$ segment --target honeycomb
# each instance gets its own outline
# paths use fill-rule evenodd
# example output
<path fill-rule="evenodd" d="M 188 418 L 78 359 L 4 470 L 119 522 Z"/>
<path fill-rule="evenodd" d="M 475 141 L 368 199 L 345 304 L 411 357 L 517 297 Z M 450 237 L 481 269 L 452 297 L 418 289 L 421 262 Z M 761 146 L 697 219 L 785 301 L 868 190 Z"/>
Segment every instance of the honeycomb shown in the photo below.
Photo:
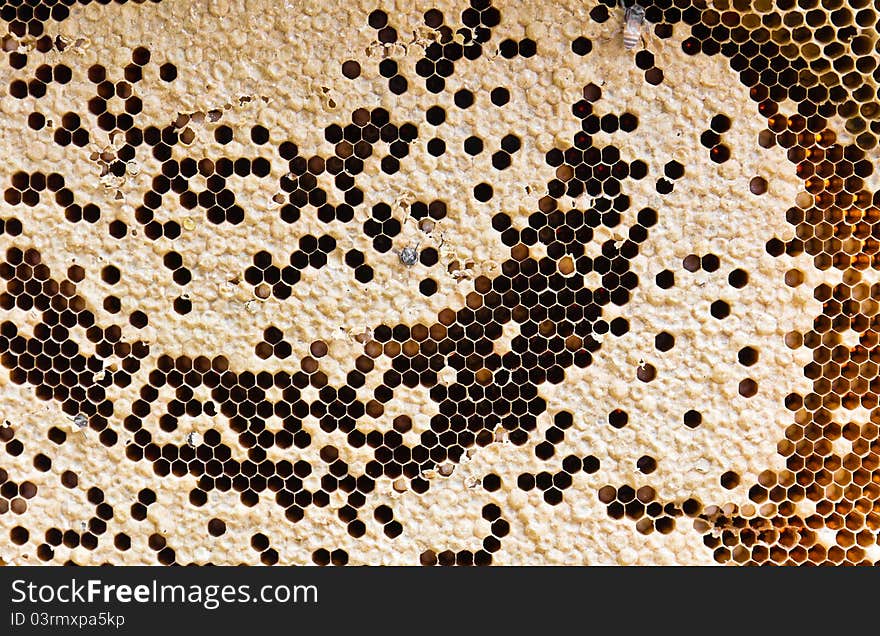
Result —
<path fill-rule="evenodd" d="M 615 0 L 247 1 L 7 0 L 0 9 L 0 134 L 7 159 L 0 165 L 0 556 L 6 564 L 498 565 L 513 564 L 873 564 L 879 560 L 880 498 L 880 236 L 878 10 L 869 0 L 646 0 L 639 45 L 623 48 L 624 11 Z"/>

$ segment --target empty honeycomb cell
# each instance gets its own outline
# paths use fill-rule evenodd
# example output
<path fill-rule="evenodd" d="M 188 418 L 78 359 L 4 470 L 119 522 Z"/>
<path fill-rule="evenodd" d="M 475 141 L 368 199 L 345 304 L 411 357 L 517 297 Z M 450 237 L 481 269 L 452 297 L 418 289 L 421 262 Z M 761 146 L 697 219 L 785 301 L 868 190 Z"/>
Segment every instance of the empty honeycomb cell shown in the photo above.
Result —
<path fill-rule="evenodd" d="M 648 84 L 656 86 L 662 83 L 664 79 L 664 74 L 662 70 L 658 68 L 654 67 L 645 71 L 645 80 Z"/>
<path fill-rule="evenodd" d="M 464 149 L 467 154 L 472 155 L 476 155 L 480 154 L 483 150 L 483 141 L 477 137 L 472 136 L 465 139 L 464 144 Z"/>
<path fill-rule="evenodd" d="M 672 179 L 681 179 L 684 175 L 685 169 L 683 165 L 677 161 L 672 161 L 667 163 L 664 167 L 664 173 L 667 178 Z"/>
<path fill-rule="evenodd" d="M 103 268 L 101 272 L 101 277 L 104 282 L 109 284 L 114 285 L 119 282 L 121 278 L 121 274 L 120 270 L 116 267 L 112 265 L 108 265 Z"/>
<path fill-rule="evenodd" d="M 724 144 L 717 144 L 710 149 L 710 158 L 717 163 L 723 163 L 729 160 L 731 156 L 731 152 L 728 146 Z"/>
<path fill-rule="evenodd" d="M 638 366 L 636 370 L 636 377 L 643 382 L 651 382 L 656 378 L 657 374 L 656 367 L 649 363 L 645 363 Z"/>
<path fill-rule="evenodd" d="M 669 289 L 675 284 L 673 271 L 665 270 L 656 275 L 655 279 L 657 286 L 663 289 Z"/>
<path fill-rule="evenodd" d="M 732 471 L 726 471 L 720 478 L 722 486 L 727 489 L 732 489 L 738 486 L 740 482 L 740 476 L 736 473 Z"/>
<path fill-rule="evenodd" d="M 721 139 L 720 135 L 715 132 L 711 130 L 707 130 L 702 133 L 700 137 L 701 144 L 707 148 L 711 149 L 720 144 Z"/>
<path fill-rule="evenodd" d="M 691 428 L 695 428 L 699 426 L 702 422 L 702 414 L 695 410 L 688 410 L 684 415 L 684 423 L 687 427 Z"/>
<path fill-rule="evenodd" d="M 751 366 L 758 362 L 759 354 L 755 348 L 751 347 L 745 347 L 740 349 L 737 355 L 739 363 L 745 366 Z"/>
<path fill-rule="evenodd" d="M 702 268 L 702 261 L 701 257 L 695 254 L 690 254 L 682 260 L 682 265 L 684 269 L 690 272 L 695 272 Z"/>
<path fill-rule="evenodd" d="M 728 317 L 730 314 L 730 307 L 728 303 L 722 300 L 716 300 L 711 304 L 710 308 L 710 312 L 713 317 L 717 319 L 722 319 Z"/>
<path fill-rule="evenodd" d="M 361 72 L 361 67 L 359 63 L 355 60 L 347 60 L 342 63 L 342 68 L 341 66 L 342 74 L 348 79 L 355 79 L 360 76 Z"/>
<path fill-rule="evenodd" d="M 752 397 L 757 394 L 758 390 L 757 382 L 750 378 L 747 378 L 739 382 L 739 394 L 743 396 L 748 398 Z"/>
<path fill-rule="evenodd" d="M 655 337 L 655 347 L 660 351 L 668 351 L 674 347 L 675 341 L 675 337 L 667 332 L 662 332 Z"/>
<path fill-rule="evenodd" d="M 491 185 L 487 183 L 483 182 L 474 187 L 473 192 L 474 198 L 478 201 L 483 202 L 487 202 L 492 198 L 493 194 L 493 189 Z"/>
<path fill-rule="evenodd" d="M 12 542 L 17 545 L 22 545 L 26 543 L 29 538 L 29 531 L 25 528 L 21 526 L 16 526 L 11 529 L 9 535 Z"/>
<path fill-rule="evenodd" d="M 701 266 L 703 270 L 709 272 L 713 272 L 718 270 L 720 266 L 720 259 L 716 255 L 712 254 L 706 254 L 701 257 Z"/>
<path fill-rule="evenodd" d="M 473 105 L 474 101 L 474 96 L 472 92 L 466 89 L 461 89 L 454 94 L 453 101 L 458 108 L 465 109 Z"/>
<path fill-rule="evenodd" d="M 731 286 L 737 288 L 741 288 L 748 284 L 748 273 L 741 269 L 734 269 L 728 276 L 728 281 Z"/>
<path fill-rule="evenodd" d="M 756 195 L 761 195 L 766 193 L 768 185 L 767 180 L 762 177 L 758 176 L 751 179 L 749 186 L 750 192 Z"/>
<path fill-rule="evenodd" d="M 608 421 L 611 426 L 615 428 L 623 428 L 628 422 L 628 415 L 626 412 L 619 409 L 617 409 L 608 414 Z"/>
<path fill-rule="evenodd" d="M 657 463 L 655 459 L 649 456 L 641 456 L 637 461 L 636 465 L 639 471 L 645 474 L 650 474 L 654 472 L 657 468 Z"/>

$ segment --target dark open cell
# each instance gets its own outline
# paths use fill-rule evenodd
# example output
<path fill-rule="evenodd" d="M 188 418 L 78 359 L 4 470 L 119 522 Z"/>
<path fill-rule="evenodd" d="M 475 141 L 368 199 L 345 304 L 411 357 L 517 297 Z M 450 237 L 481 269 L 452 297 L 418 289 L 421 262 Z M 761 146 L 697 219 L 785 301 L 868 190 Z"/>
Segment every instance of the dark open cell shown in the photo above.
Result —
<path fill-rule="evenodd" d="M 382 10 L 376 9 L 369 14 L 368 19 L 368 23 L 371 27 L 375 29 L 379 29 L 383 28 L 387 25 L 388 21 L 388 17 L 386 13 Z"/>
<path fill-rule="evenodd" d="M 730 159 L 731 153 L 729 147 L 723 144 L 719 144 L 711 148 L 710 153 L 710 158 L 717 163 L 723 163 Z"/>
<path fill-rule="evenodd" d="M 723 114 L 718 114 L 712 117 L 710 124 L 711 130 L 717 133 L 723 133 L 728 131 L 731 125 L 731 121 L 729 117 Z"/>
<path fill-rule="evenodd" d="M 657 464 L 656 460 L 652 457 L 644 455 L 640 457 L 637 461 L 637 467 L 639 471 L 645 474 L 650 474 L 654 472 L 657 468 Z"/>
<path fill-rule="evenodd" d="M 160 66 L 160 78 L 166 82 L 170 82 L 176 79 L 178 74 L 176 66 L 170 63 L 165 63 Z"/>
<path fill-rule="evenodd" d="M 579 36 L 572 41 L 571 48 L 574 53 L 580 56 L 587 55 L 592 49 L 592 42 L 588 39 L 582 36 Z"/>
<path fill-rule="evenodd" d="M 491 91 L 490 96 L 491 101 L 494 105 L 499 106 L 503 106 L 507 104 L 510 100 L 510 93 L 508 89 L 504 87 L 497 87 Z"/>
<path fill-rule="evenodd" d="M 426 112 L 426 121 L 432 125 L 438 126 L 444 122 L 446 118 L 446 112 L 441 106 L 431 106 Z"/>
<path fill-rule="evenodd" d="M 343 63 L 341 69 L 343 76 L 349 79 L 355 79 L 360 76 L 361 70 L 360 64 L 355 60 L 348 60 Z"/>
<path fill-rule="evenodd" d="M 645 79 L 648 84 L 654 85 L 658 85 L 663 82 L 664 76 L 663 71 L 660 69 L 655 67 L 649 69 L 645 71 Z"/>
<path fill-rule="evenodd" d="M 611 426 L 615 428 L 622 428 L 626 426 L 629 420 L 628 414 L 624 411 L 619 409 L 614 409 L 616 410 L 610 412 L 608 416 L 608 421 Z"/>
<path fill-rule="evenodd" d="M 483 202 L 487 202 L 492 198 L 493 194 L 493 189 L 491 185 L 485 182 L 481 183 L 474 187 L 474 196 L 478 201 Z"/>
<path fill-rule="evenodd" d="M 472 92 L 466 89 L 461 89 L 454 94 L 454 103 L 460 108 L 465 109 L 470 107 L 474 102 L 474 97 Z"/>
<path fill-rule="evenodd" d="M 478 137 L 472 136 L 465 139 L 464 144 L 464 149 L 467 154 L 471 155 L 475 155 L 480 154 L 483 150 L 483 141 Z"/>

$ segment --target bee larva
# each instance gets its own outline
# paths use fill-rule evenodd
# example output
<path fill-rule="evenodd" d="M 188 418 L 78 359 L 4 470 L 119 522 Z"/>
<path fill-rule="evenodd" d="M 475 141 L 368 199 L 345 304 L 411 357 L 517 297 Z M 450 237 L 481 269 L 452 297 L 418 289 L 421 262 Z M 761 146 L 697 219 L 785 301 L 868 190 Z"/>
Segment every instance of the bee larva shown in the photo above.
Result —
<path fill-rule="evenodd" d="M 641 33 L 645 23 L 645 9 L 637 3 L 625 9 L 623 36 L 623 42 L 625 50 L 630 50 L 634 48 L 640 39 Z"/>

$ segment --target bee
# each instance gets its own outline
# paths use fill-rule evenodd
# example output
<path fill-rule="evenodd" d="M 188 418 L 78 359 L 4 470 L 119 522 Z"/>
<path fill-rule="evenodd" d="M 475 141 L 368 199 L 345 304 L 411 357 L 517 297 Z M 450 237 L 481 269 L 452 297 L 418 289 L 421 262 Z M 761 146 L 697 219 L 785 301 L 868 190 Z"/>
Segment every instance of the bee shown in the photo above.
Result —
<path fill-rule="evenodd" d="M 623 35 L 623 42 L 625 50 L 632 50 L 636 45 L 640 39 L 642 31 L 645 26 L 645 8 L 636 3 L 629 7 L 624 7 L 623 0 L 619 3 L 625 8 Z"/>
<path fill-rule="evenodd" d="M 81 413 L 79 413 L 72 417 L 68 416 L 68 418 L 72 424 L 72 432 L 78 433 L 82 438 L 86 438 L 86 431 L 89 424 L 88 417 Z"/>
<path fill-rule="evenodd" d="M 419 257 L 418 246 L 414 247 L 404 247 L 398 254 L 400 262 L 407 266 L 412 266 L 418 261 Z"/>

